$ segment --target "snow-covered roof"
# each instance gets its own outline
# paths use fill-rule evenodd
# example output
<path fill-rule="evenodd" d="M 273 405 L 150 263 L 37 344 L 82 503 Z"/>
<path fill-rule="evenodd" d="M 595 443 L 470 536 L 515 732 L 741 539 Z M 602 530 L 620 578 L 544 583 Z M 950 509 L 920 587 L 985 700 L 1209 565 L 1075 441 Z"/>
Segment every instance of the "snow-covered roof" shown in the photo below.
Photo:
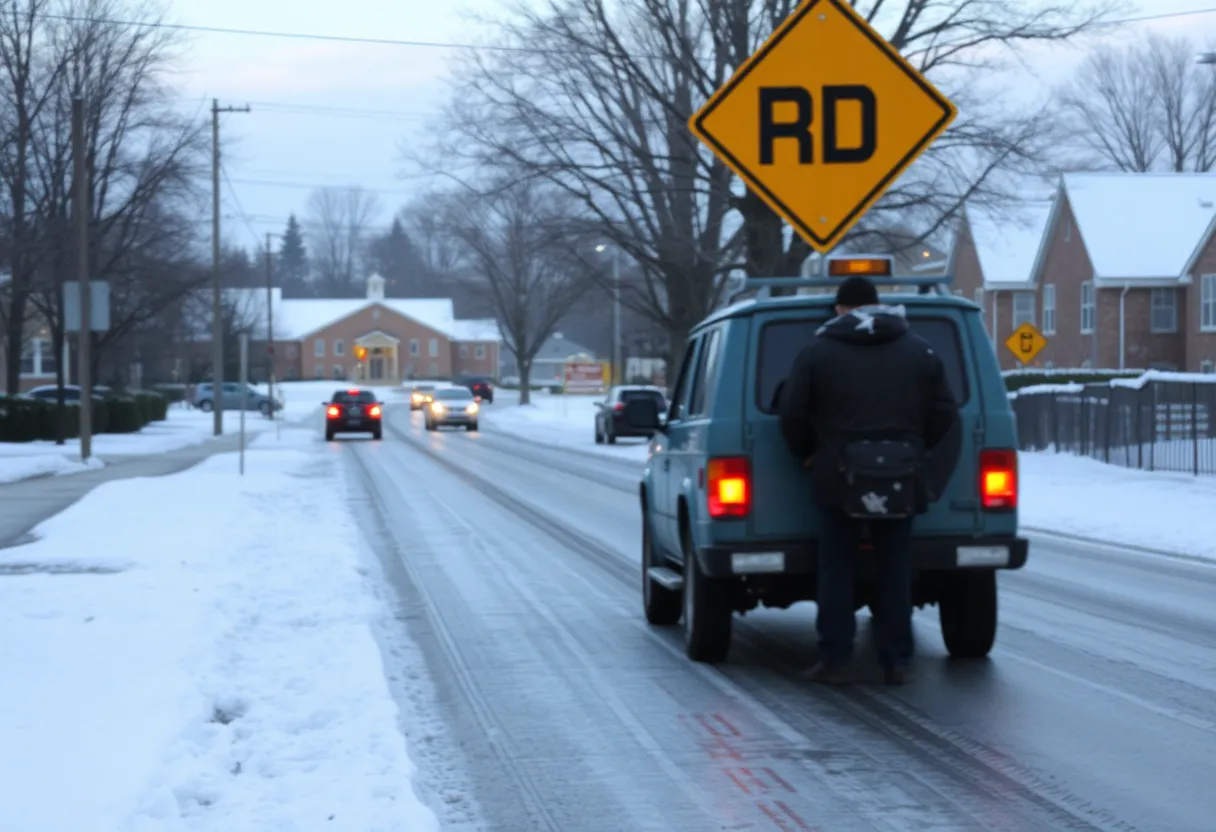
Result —
<path fill-rule="evenodd" d="M 1153 280 L 1177 280 L 1184 277 L 1197 248 L 1205 243 L 1216 216 L 1216 177 L 1209 173 L 1077 173 L 1063 175 L 1062 184 L 1093 267 L 1095 278 L 1100 281 Z"/>
<path fill-rule="evenodd" d="M 301 340 L 337 321 L 377 304 L 413 320 L 455 341 L 501 341 L 496 322 L 492 319 L 456 319 L 451 298 L 397 299 L 371 300 L 364 298 L 342 299 L 283 299 L 280 289 L 275 288 L 271 299 L 275 337 L 287 341 Z M 262 288 L 235 288 L 224 290 L 225 301 L 241 321 L 259 330 L 266 326 L 267 292 Z M 190 326 L 192 331 L 187 337 L 205 339 L 209 337 L 210 289 L 198 293 Z"/>
<path fill-rule="evenodd" d="M 499 342 L 502 338 L 497 320 L 492 318 L 484 319 L 454 319 L 451 337 L 458 341 Z"/>
<path fill-rule="evenodd" d="M 1031 199 L 998 211 L 993 211 L 974 205 L 965 206 L 964 211 L 981 269 L 985 288 L 1014 288 L 1031 283 L 1042 250 L 1045 245 L 1045 233 L 1052 211 L 1053 201 L 1046 199 Z"/>
<path fill-rule="evenodd" d="M 286 299 L 281 303 L 282 311 L 275 309 L 276 329 L 279 329 L 278 320 L 282 319 L 284 338 L 301 339 L 337 321 L 355 314 L 369 307 L 377 304 L 394 311 L 450 338 L 454 338 L 455 319 L 452 300 L 448 298 L 422 299 L 395 299 L 373 300 L 365 298 L 347 299 Z"/>

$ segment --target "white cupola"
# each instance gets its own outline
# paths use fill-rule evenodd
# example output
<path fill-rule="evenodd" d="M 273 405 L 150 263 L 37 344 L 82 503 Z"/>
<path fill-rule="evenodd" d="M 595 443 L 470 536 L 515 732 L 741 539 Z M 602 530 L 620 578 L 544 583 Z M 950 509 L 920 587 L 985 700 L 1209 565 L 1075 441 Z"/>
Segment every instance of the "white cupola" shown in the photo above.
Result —
<path fill-rule="evenodd" d="M 386 279 L 377 273 L 373 273 L 367 280 L 367 299 L 374 301 L 382 301 L 385 297 L 385 291 Z"/>

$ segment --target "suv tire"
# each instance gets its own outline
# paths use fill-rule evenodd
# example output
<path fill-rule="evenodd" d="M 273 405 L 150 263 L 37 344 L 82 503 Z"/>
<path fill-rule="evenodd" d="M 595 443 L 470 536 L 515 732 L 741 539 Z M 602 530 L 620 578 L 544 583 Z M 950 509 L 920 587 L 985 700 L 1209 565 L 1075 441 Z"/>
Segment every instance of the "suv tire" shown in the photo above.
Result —
<path fill-rule="evenodd" d="M 642 574 L 644 610 L 647 622 L 654 626 L 672 626 L 678 623 L 683 613 L 683 592 L 670 590 L 653 580 L 648 573 L 649 568 L 665 566 L 665 560 L 655 551 L 648 513 L 643 509 L 642 518 Z"/>
<path fill-rule="evenodd" d="M 683 624 L 687 657 L 695 662 L 718 663 L 727 659 L 732 639 L 734 580 L 706 576 L 701 569 L 686 530 L 682 535 L 684 560 Z"/>
<path fill-rule="evenodd" d="M 948 577 L 946 586 L 938 603 L 940 624 L 944 643 L 951 656 L 958 659 L 977 659 L 987 657 L 995 642 L 998 617 L 996 570 L 970 571 L 959 570 Z"/>
<path fill-rule="evenodd" d="M 203 400 L 197 405 L 201 412 L 207 413 L 211 412 L 213 408 L 212 402 L 209 400 Z"/>

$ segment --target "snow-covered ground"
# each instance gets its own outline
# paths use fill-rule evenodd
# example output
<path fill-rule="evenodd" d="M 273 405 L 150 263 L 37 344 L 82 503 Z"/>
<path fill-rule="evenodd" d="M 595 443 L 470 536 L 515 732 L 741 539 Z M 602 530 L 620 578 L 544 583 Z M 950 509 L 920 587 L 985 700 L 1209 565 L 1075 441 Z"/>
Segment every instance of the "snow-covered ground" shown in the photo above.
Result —
<path fill-rule="evenodd" d="M 200 444 L 213 437 L 213 415 L 179 404 L 171 406 L 166 421 L 150 423 L 136 434 L 98 434 L 93 439 L 93 456 L 87 465 L 80 462 L 80 444 L 78 439 L 69 440 L 61 446 L 52 442 L 0 443 L 0 483 L 8 483 L 39 476 L 69 474 L 102 466 L 108 457 L 159 454 Z M 279 416 L 283 424 L 293 424 L 316 414 L 322 402 L 345 384 L 339 381 L 306 381 L 278 384 L 285 405 Z M 246 412 L 245 429 L 250 435 L 275 429 L 275 422 L 255 412 Z M 240 430 L 240 412 L 226 410 L 223 421 L 224 435 L 235 434 Z M 381 394 L 386 400 L 399 395 L 395 390 Z M 265 386 L 253 385 L 265 393 Z"/>
<path fill-rule="evenodd" d="M 323 450 L 315 430 L 296 429 L 256 439 L 247 457 L 247 476 L 240 477 L 232 454 L 219 455 L 182 475 L 107 483 L 35 530 L 39 541 L 0 552 L 0 668 L 0 802 L 5 828 L 27 832 L 138 830 L 335 830 L 429 832 L 439 825 L 410 786 L 414 772 L 369 621 L 384 612 L 371 593 L 359 530 L 345 506 L 337 453 Z"/>
<path fill-rule="evenodd" d="M 555 395 L 545 391 L 532 391 L 530 406 L 518 406 L 519 391 L 495 390 L 495 404 L 483 407 L 482 416 L 488 426 L 539 443 L 573 448 L 595 454 L 624 459 L 646 460 L 648 443 L 646 439 L 620 439 L 613 445 L 598 445 L 594 444 L 596 402 L 604 400 L 602 395 Z"/>
<path fill-rule="evenodd" d="M 1216 501 L 1216 477 L 1136 470 L 1068 454 L 1022 452 L 1021 457 L 1021 523 L 1028 529 L 1061 532 L 1120 543 L 1216 559 L 1216 536 L 1211 518 Z M 640 460 L 647 458 L 647 443 L 643 440 L 621 440 L 614 446 L 594 445 L 594 397 L 533 394 L 533 406 L 518 407 L 516 393 L 498 391 L 499 401 L 484 410 L 486 425 L 537 442 L 593 454 Z"/>

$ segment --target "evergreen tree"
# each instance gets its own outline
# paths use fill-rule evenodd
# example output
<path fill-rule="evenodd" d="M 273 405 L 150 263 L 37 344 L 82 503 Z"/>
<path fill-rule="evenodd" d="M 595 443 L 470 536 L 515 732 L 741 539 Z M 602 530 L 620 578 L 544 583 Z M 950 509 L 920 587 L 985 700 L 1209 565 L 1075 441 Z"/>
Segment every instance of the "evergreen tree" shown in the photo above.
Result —
<path fill-rule="evenodd" d="M 419 297 L 421 288 L 420 281 L 424 266 L 415 247 L 399 217 L 395 217 L 387 232 L 373 239 L 370 250 L 372 267 L 386 280 L 386 293 L 392 297 Z"/>
<path fill-rule="evenodd" d="M 315 296 L 315 291 L 309 280 L 309 260 L 302 230 L 296 217 L 293 213 L 288 219 L 285 231 L 282 236 L 277 259 L 279 283 L 283 291 L 284 297 L 297 298 Z"/>

